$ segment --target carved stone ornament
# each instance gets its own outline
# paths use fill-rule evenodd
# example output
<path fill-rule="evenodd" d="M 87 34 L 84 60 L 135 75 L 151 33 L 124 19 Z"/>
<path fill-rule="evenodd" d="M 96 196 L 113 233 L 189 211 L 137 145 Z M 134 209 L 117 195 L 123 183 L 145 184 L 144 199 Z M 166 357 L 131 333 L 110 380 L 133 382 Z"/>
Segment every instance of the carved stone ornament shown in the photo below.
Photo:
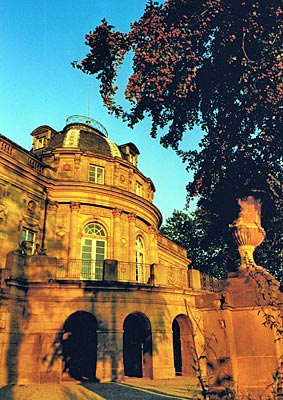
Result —
<path fill-rule="evenodd" d="M 238 250 L 241 258 L 241 264 L 238 271 L 242 271 L 246 270 L 247 266 L 251 264 L 256 267 L 253 255 L 255 248 L 259 246 L 263 241 L 265 237 L 265 231 L 261 225 L 261 207 L 262 203 L 260 199 L 251 195 L 238 199 L 238 202 L 240 209 L 238 218 L 229 226 L 231 228 L 233 237 L 238 246 Z"/>

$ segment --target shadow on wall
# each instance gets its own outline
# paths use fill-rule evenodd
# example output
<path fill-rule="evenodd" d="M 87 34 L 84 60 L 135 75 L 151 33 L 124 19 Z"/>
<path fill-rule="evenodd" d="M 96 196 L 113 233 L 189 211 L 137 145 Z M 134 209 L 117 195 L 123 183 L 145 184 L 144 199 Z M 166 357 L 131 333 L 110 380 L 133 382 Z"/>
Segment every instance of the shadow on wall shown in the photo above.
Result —
<path fill-rule="evenodd" d="M 66 321 L 63 327 L 63 333 L 61 338 L 62 356 L 64 366 L 63 373 L 67 373 L 72 378 L 79 380 L 97 381 L 96 374 L 97 352 L 97 320 L 93 314 L 83 311 L 77 311 L 71 315 Z"/>
<path fill-rule="evenodd" d="M 9 324 L 8 335 L 9 339 L 6 357 L 7 384 L 13 384 L 18 382 L 18 371 L 24 369 L 19 358 L 19 352 L 22 344 L 24 332 L 23 331 L 29 320 L 29 304 L 26 298 L 26 289 L 20 285 L 19 287 L 15 286 L 14 291 L 15 295 L 10 297 L 7 308 L 9 311 Z M 18 250 L 7 254 L 6 267 L 3 276 L 9 286 L 10 282 L 13 286 L 12 276 L 21 276 L 21 280 L 25 281 L 26 277 L 24 273 L 25 260 L 26 256 L 22 255 Z M 33 345 L 35 349 L 38 344 L 35 336 Z"/>
<path fill-rule="evenodd" d="M 82 381 L 87 380 L 87 381 L 98 382 L 96 376 L 97 354 L 97 321 L 94 315 L 85 311 L 76 311 L 67 318 L 61 330 L 57 333 L 56 337 L 51 346 L 52 354 L 51 359 L 48 365 L 48 370 L 51 370 L 58 358 L 62 359 L 63 365 L 62 374 L 65 379 L 69 378 Z M 43 358 L 43 364 L 48 360 L 48 353 Z"/>
<path fill-rule="evenodd" d="M 90 301 L 90 294 L 94 288 L 85 289 L 85 304 L 80 300 L 81 310 L 73 312 L 67 319 L 58 332 L 51 346 L 50 352 L 43 357 L 43 364 L 49 361 L 48 368 L 49 372 L 60 357 L 63 362 L 63 379 L 73 378 L 82 381 L 98 382 L 97 377 L 106 381 L 120 381 L 124 376 L 153 378 L 153 365 L 152 360 L 153 352 L 157 353 L 158 346 L 152 344 L 152 327 L 149 319 L 142 311 L 132 311 L 131 300 L 131 295 L 136 310 L 144 308 L 144 304 L 138 305 L 136 291 L 132 292 L 125 290 L 118 293 L 109 292 L 105 293 L 101 291 L 98 301 Z M 164 319 L 166 317 L 158 315 L 158 325 L 161 332 L 160 341 L 168 341 Z M 72 304 L 76 304 L 76 300 L 72 298 Z M 125 317 L 121 317 L 121 311 L 125 313 Z M 173 347 L 172 349 L 172 363 L 173 361 Z M 129 313 L 125 312 L 127 306 Z M 103 309 L 104 319 L 101 314 Z M 97 376 L 97 368 L 99 371 Z M 93 292 L 91 298 L 93 299 Z"/>

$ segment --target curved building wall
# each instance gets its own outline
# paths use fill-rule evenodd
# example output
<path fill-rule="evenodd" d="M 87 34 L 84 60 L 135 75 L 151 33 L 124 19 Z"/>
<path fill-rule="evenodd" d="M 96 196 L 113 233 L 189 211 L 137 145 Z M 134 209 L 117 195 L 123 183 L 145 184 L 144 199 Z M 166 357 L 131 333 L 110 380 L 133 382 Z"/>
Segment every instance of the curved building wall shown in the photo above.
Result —
<path fill-rule="evenodd" d="M 153 378 L 173 378 L 176 374 L 193 378 L 193 360 L 206 360 L 207 364 L 201 364 L 203 377 L 208 372 L 209 384 L 222 386 L 227 381 L 242 389 L 261 389 L 271 380 L 271 374 L 280 363 L 281 345 L 275 341 L 275 333 L 265 327 L 261 312 L 266 302 L 256 305 L 259 298 L 258 287 L 245 276 L 230 277 L 223 285 L 210 279 L 202 279 L 198 270 L 188 270 L 187 252 L 158 233 L 162 215 L 153 204 L 154 184 L 137 169 L 138 149 L 131 143 L 115 146 L 97 124 L 93 127 L 70 123 L 60 133 L 47 126 L 42 126 L 33 131 L 33 149 L 30 153 L 0 134 L 0 252 L 1 256 L 0 325 L 0 384 L 60 382 L 67 378 L 107 381 L 122 379 L 126 376 Z M 275 289 L 274 295 L 283 298 Z"/>

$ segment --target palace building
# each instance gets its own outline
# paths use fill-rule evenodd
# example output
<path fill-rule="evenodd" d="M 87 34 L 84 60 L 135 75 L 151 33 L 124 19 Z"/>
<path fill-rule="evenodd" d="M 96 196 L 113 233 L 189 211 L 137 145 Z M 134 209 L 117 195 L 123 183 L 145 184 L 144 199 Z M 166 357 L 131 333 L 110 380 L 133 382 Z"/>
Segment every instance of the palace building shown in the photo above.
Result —
<path fill-rule="evenodd" d="M 192 269 L 186 251 L 158 233 L 162 220 L 161 213 L 153 203 L 155 185 L 138 168 L 139 151 L 133 143 L 117 145 L 108 136 L 106 129 L 94 119 L 78 116 L 67 118 L 66 126 L 59 132 L 46 125 L 36 128 L 31 134 L 33 142 L 30 152 L 0 134 L 0 236 L 1 240 L 0 367 L 0 384 L 60 382 L 67 379 L 90 380 L 104 382 L 133 377 L 156 379 L 186 376 L 197 383 L 195 368 L 200 367 L 212 387 L 233 382 L 240 388 L 261 388 L 270 382 L 272 372 L 278 367 L 281 351 L 280 344 L 274 341 L 275 333 L 263 325 L 258 310 L 262 305 L 254 304 L 256 289 L 254 284 L 239 276 L 220 283 Z"/>

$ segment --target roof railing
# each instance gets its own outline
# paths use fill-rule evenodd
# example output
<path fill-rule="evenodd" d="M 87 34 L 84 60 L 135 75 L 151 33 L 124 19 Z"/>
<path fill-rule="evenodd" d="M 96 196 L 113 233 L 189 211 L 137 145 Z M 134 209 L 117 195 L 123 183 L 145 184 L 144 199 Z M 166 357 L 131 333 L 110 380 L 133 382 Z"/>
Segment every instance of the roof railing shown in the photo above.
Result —
<path fill-rule="evenodd" d="M 73 115 L 69 117 L 68 117 L 66 121 L 66 125 L 73 124 L 78 124 L 78 123 L 87 125 L 97 130 L 105 136 L 108 137 L 108 133 L 105 127 L 100 123 L 96 120 L 92 118 L 85 116 L 77 115 Z"/>

